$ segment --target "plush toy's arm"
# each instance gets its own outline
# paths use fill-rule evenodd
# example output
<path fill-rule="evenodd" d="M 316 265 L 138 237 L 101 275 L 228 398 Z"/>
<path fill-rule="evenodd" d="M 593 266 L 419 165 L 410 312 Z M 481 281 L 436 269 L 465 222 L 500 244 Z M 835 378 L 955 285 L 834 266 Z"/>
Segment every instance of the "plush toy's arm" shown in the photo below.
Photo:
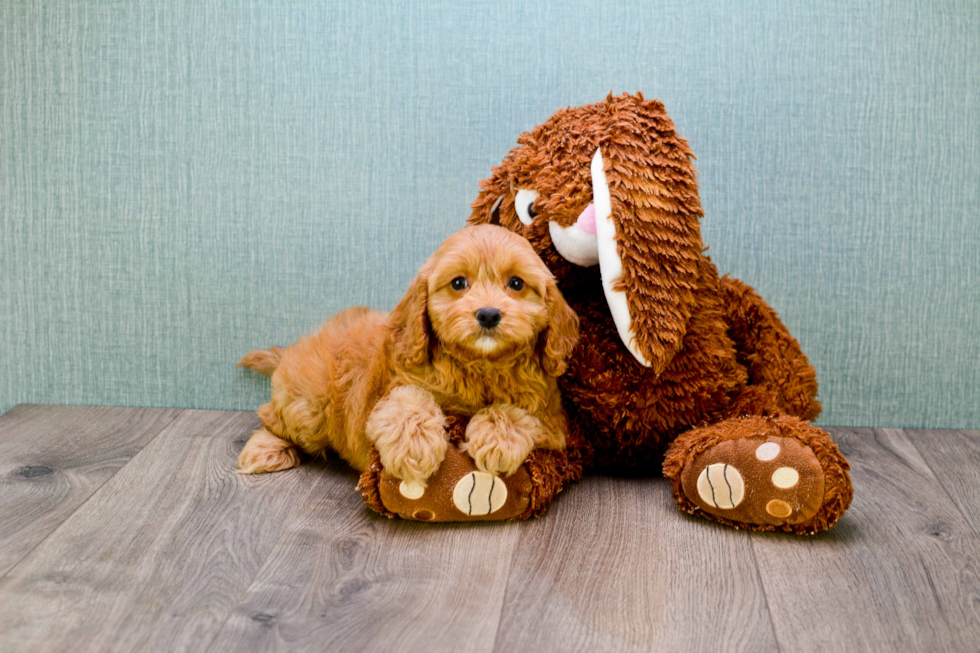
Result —
<path fill-rule="evenodd" d="M 740 281 L 726 276 L 720 279 L 720 288 L 729 328 L 728 333 L 734 342 L 739 357 L 748 368 L 750 386 L 763 390 L 774 405 L 770 407 L 758 406 L 746 406 L 746 412 L 772 414 L 786 413 L 807 420 L 814 420 L 821 412 L 821 404 L 816 400 L 817 392 L 816 373 L 797 341 L 783 324 L 776 313 L 752 288 Z"/>

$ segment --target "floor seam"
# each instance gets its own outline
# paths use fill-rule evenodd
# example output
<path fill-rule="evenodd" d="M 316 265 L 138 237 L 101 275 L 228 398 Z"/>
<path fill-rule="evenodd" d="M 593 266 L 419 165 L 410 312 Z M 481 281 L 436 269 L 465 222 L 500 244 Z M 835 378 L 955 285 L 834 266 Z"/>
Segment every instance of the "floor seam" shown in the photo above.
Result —
<path fill-rule="evenodd" d="M 756 543 L 753 536 L 749 549 L 750 548 L 755 566 L 756 576 L 758 580 L 760 588 L 762 592 L 766 610 L 769 620 L 770 627 L 777 650 L 781 653 L 783 649 L 779 641 L 778 635 L 775 625 L 775 619 L 772 613 L 768 597 L 768 593 L 761 575 L 761 568 L 756 550 Z M 751 534 L 756 536 L 759 534 Z"/>
<path fill-rule="evenodd" d="M 490 648 L 491 653 L 495 652 L 503 624 L 502 617 L 514 572 L 514 559 L 518 550 L 518 544 L 525 529 L 526 521 L 518 524 L 518 533 L 515 537 L 509 560 L 507 578 L 497 614 L 497 620 L 498 622 Z"/>

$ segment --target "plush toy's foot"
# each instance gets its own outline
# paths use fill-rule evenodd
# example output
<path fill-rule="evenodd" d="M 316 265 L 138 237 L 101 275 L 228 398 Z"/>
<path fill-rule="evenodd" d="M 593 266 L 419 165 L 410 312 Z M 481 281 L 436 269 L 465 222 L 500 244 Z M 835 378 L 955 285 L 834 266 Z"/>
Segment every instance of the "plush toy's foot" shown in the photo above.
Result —
<path fill-rule="evenodd" d="M 361 476 L 358 487 L 367 505 L 378 512 L 388 516 L 420 521 L 482 521 L 531 518 L 542 514 L 555 496 L 569 483 L 579 479 L 583 473 L 578 447 L 558 451 L 538 449 L 532 451 L 520 468 L 510 477 L 493 476 L 477 470 L 471 458 L 459 449 L 465 435 L 466 419 L 448 415 L 447 427 L 450 443 L 441 467 L 427 482 L 426 488 L 405 483 L 385 472 L 376 449 L 371 450 L 369 464 Z"/>
<path fill-rule="evenodd" d="M 747 417 L 728 420 L 685 433 L 672 443 L 665 457 L 664 474 L 673 482 L 675 498 L 682 509 L 735 527 L 765 531 L 780 530 L 804 534 L 810 534 L 834 526 L 849 505 L 853 491 L 847 474 L 848 464 L 826 433 L 794 417 Z"/>
<path fill-rule="evenodd" d="M 517 517 L 527 511 L 531 490 L 531 479 L 524 466 L 508 477 L 496 476 L 477 470 L 472 460 L 455 446 L 449 445 L 445 458 L 438 471 L 428 479 L 426 486 L 405 482 L 383 470 L 368 469 L 362 477 L 360 488 L 363 493 L 373 487 L 364 497 L 372 507 L 385 514 L 411 520 L 437 522 L 504 520 Z"/>

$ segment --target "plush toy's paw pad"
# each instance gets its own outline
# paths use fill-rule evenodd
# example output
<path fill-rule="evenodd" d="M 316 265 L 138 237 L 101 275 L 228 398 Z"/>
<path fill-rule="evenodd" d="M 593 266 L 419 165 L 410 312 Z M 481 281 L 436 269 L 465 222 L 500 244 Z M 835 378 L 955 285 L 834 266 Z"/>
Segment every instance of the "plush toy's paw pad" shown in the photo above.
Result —
<path fill-rule="evenodd" d="M 525 512 L 529 505 L 531 490 L 531 479 L 525 468 L 521 467 L 510 477 L 501 477 L 477 470 L 471 458 L 454 446 L 450 445 L 441 466 L 423 487 L 420 483 L 403 481 L 385 471 L 381 472 L 379 486 L 380 500 L 387 511 L 409 520 L 440 522 L 502 520 L 513 518 Z"/>
<path fill-rule="evenodd" d="M 482 471 L 475 471 L 467 474 L 457 481 L 453 490 L 453 503 L 459 511 L 469 515 L 490 515 L 504 507 L 508 496 L 506 483 L 499 477 Z"/>
<path fill-rule="evenodd" d="M 750 524 L 780 526 L 784 524 L 799 524 L 813 518 L 820 510 L 824 495 L 824 472 L 817 457 L 809 447 L 791 438 L 769 436 L 722 441 L 704 451 L 682 470 L 681 483 L 685 496 L 704 512 L 728 520 Z"/>
<path fill-rule="evenodd" d="M 399 492 L 402 496 L 408 499 L 417 499 L 423 497 L 425 490 L 425 485 L 418 481 L 403 481 L 398 485 Z"/>

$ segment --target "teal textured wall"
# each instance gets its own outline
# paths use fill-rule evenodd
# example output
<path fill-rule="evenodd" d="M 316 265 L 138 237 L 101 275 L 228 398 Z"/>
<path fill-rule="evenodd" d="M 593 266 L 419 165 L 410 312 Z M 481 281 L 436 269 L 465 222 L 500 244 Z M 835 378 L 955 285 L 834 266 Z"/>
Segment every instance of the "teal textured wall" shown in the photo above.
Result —
<path fill-rule="evenodd" d="M 975 3 L 742 2 L 402 2 L 52 2 L 0 2 L 0 411 L 22 402 L 138 405 L 252 409 L 267 398 L 266 381 L 232 367 L 249 348 L 288 343 L 349 304 L 391 308 L 418 266 L 442 239 L 462 225 L 478 185 L 522 133 L 562 107 L 596 101 L 610 92 L 641 90 L 662 100 L 700 158 L 705 240 L 718 267 L 757 287 L 799 338 L 818 370 L 826 424 L 980 428 L 980 7 Z"/>

